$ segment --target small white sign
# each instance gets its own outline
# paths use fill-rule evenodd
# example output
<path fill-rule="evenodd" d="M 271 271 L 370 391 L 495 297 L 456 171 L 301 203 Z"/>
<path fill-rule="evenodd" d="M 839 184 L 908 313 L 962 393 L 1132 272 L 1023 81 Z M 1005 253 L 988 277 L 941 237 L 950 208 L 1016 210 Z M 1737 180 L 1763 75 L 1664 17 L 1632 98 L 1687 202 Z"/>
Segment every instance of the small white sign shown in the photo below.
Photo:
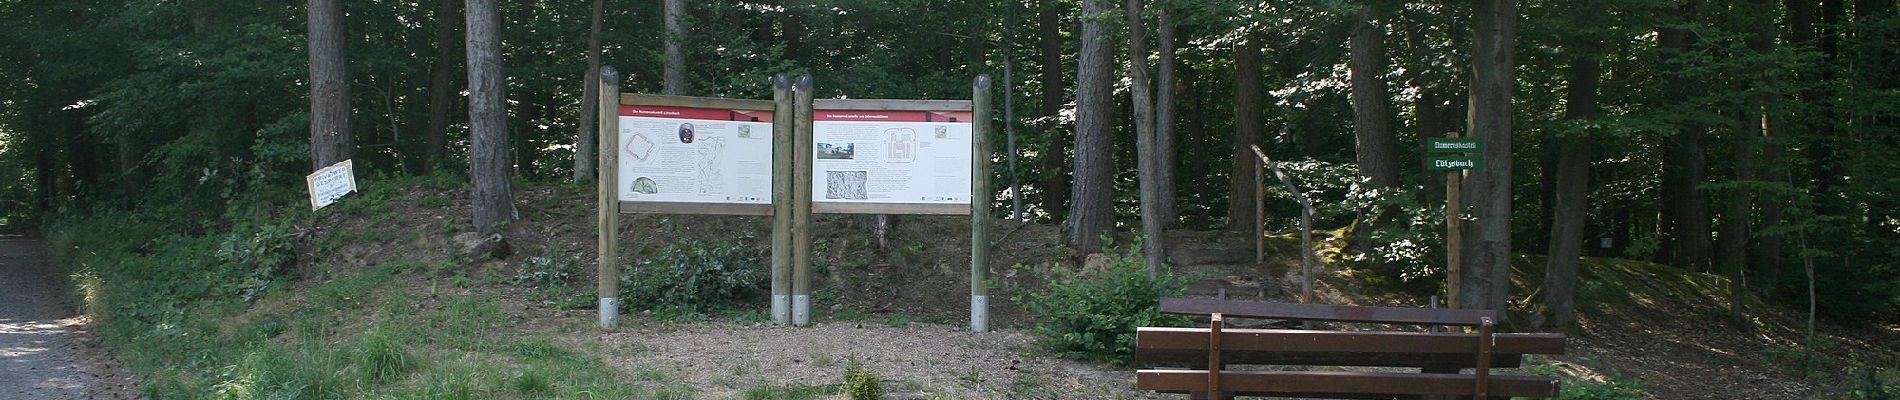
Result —
<path fill-rule="evenodd" d="M 354 177 L 352 160 L 345 160 L 336 164 L 321 169 L 307 176 L 306 180 L 310 193 L 310 199 L 313 211 L 334 203 L 338 199 L 358 189 Z"/>

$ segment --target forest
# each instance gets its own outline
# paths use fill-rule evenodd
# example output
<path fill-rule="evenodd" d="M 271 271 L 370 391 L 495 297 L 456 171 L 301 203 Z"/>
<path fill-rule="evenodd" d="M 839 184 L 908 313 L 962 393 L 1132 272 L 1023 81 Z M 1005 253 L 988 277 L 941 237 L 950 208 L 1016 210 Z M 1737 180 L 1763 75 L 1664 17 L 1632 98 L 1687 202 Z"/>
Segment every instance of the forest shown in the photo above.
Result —
<path fill-rule="evenodd" d="M 301 176 L 338 160 L 353 159 L 360 177 L 443 176 L 474 182 L 474 216 L 459 222 L 485 228 L 511 220 L 512 191 L 524 184 L 592 184 L 595 69 L 608 64 L 625 74 L 624 92 L 767 99 L 774 73 L 812 74 L 821 98 L 965 99 L 977 74 L 994 76 L 1000 129 L 994 147 L 995 216 L 1062 226 L 1072 246 L 1090 253 L 1106 232 L 1253 229 L 1255 187 L 1274 178 L 1254 176 L 1252 145 L 1276 160 L 1316 204 L 1316 228 L 1350 230 L 1354 262 L 1404 282 L 1459 286 L 1468 307 L 1503 308 L 1510 264 L 1521 254 L 1549 266 L 1538 300 L 1567 321 L 1581 256 L 1638 259 L 1730 277 L 1730 290 L 1834 321 L 1891 320 L 1900 298 L 1900 178 L 1887 169 L 1900 161 L 1900 23 L 1892 0 L 1478 0 L 1469 2 L 1153 0 L 1064 0 L 466 1 L 9 0 L 0 8 L 0 220 L 11 225 L 47 224 L 114 210 L 169 216 L 183 232 L 217 229 L 223 216 L 257 200 L 303 197 Z M 1486 162 L 1464 178 L 1464 279 L 1446 284 L 1445 173 L 1426 169 L 1425 141 L 1457 133 L 1481 140 Z M 1296 230 L 1300 206 L 1274 181 L 1264 218 L 1274 231 Z"/>

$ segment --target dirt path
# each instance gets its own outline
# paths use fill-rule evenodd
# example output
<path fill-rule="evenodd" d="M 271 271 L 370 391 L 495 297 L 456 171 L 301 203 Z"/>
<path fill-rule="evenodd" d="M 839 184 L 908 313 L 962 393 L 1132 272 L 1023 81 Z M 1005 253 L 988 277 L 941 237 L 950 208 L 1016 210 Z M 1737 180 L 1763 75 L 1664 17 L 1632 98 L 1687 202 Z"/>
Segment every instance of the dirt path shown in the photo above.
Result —
<path fill-rule="evenodd" d="M 29 235 L 0 232 L 0 400 L 29 399 L 135 399 L 133 387 L 126 374 L 106 359 L 86 330 L 86 319 L 62 302 L 62 286 L 55 266 L 46 258 L 45 243 Z"/>

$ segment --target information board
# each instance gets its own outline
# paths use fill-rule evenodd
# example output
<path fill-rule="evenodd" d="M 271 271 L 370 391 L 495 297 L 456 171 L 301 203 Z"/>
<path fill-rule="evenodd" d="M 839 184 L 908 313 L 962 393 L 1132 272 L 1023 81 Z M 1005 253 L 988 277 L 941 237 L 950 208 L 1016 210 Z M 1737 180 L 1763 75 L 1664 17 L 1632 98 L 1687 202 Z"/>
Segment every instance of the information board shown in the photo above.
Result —
<path fill-rule="evenodd" d="M 772 113 L 767 102 L 767 108 L 758 110 L 657 105 L 622 105 L 619 110 L 618 199 L 629 202 L 739 204 L 771 205 L 772 201 L 773 136 Z"/>
<path fill-rule="evenodd" d="M 905 205 L 968 205 L 971 201 L 972 112 L 966 111 L 850 110 L 821 108 L 814 111 L 812 133 L 813 149 L 812 202 L 817 203 L 840 203 Z"/>

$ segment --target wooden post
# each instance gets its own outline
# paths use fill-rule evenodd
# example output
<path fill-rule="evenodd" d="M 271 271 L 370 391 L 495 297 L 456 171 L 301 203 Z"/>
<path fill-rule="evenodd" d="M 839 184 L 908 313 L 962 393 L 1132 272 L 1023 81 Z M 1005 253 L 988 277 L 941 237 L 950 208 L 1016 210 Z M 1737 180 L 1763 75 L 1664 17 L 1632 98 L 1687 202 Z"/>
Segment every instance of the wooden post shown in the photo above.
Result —
<path fill-rule="evenodd" d="M 599 120 L 598 125 L 599 160 L 598 173 L 598 264 L 598 311 L 600 328 L 608 330 L 616 329 L 619 305 L 618 233 L 619 222 L 618 191 L 618 165 L 617 161 L 619 132 L 620 78 L 618 71 L 609 66 L 603 66 L 598 77 L 601 81 L 598 105 Z"/>
<path fill-rule="evenodd" d="M 1460 290 L 1462 271 L 1462 259 L 1461 255 L 1462 243 L 1461 227 L 1462 223 L 1462 206 L 1461 185 L 1464 171 L 1451 171 L 1446 173 L 1446 194 L 1447 198 L 1446 219 L 1447 234 L 1446 239 L 1448 268 L 1447 287 L 1447 308 L 1460 308 Z M 1446 135 L 1452 138 L 1462 137 L 1459 132 L 1451 132 Z"/>
<path fill-rule="evenodd" d="M 1264 173 L 1265 161 L 1254 162 L 1255 190 L 1255 202 L 1254 241 L 1256 249 L 1256 263 L 1265 262 L 1264 243 L 1264 237 L 1265 231 L 1264 227 L 1265 189 L 1266 182 Z"/>
<path fill-rule="evenodd" d="M 971 219 L 972 217 L 970 328 L 973 332 L 986 332 L 988 328 L 988 297 L 987 283 L 989 266 L 991 221 L 990 217 L 993 195 L 990 188 L 991 182 L 989 136 L 992 130 L 991 81 L 989 75 L 978 75 L 973 84 L 972 108 L 974 112 L 972 124 L 971 175 Z"/>
<path fill-rule="evenodd" d="M 1315 256 L 1312 244 L 1312 218 L 1313 210 L 1310 205 L 1302 201 L 1301 229 L 1302 253 L 1302 290 L 1301 303 L 1311 304 L 1313 295 L 1313 269 Z"/>
<path fill-rule="evenodd" d="M 795 169 L 793 139 L 795 114 L 791 82 L 787 75 L 779 74 L 774 77 L 773 161 L 773 213 L 771 299 L 772 320 L 775 325 L 786 325 L 791 323 L 792 284 L 793 212 L 792 201 L 794 184 L 793 173 Z"/>
<path fill-rule="evenodd" d="M 1251 147 L 1262 165 L 1266 165 L 1301 206 L 1301 258 L 1302 288 L 1301 303 L 1311 303 L 1313 288 L 1313 280 L 1312 275 L 1315 254 L 1312 249 L 1311 239 L 1312 231 L 1311 221 L 1314 210 L 1309 200 L 1298 188 L 1294 186 L 1290 178 L 1272 162 L 1257 145 Z"/>
<path fill-rule="evenodd" d="M 809 75 L 801 75 L 794 86 L 795 101 L 793 114 L 793 167 L 792 192 L 789 201 L 793 217 L 791 222 L 793 267 L 792 294 L 792 324 L 798 326 L 809 326 L 811 318 L 811 252 L 812 198 L 813 194 L 812 175 L 814 143 L 813 138 L 813 78 Z"/>

